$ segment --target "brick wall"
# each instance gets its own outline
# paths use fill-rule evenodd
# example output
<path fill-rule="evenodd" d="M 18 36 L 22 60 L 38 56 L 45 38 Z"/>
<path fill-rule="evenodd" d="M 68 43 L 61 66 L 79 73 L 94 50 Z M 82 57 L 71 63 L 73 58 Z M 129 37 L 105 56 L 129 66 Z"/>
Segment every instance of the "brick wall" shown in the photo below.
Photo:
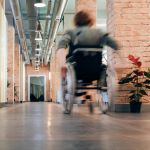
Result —
<path fill-rule="evenodd" d="M 126 95 L 128 91 L 126 86 L 118 86 L 117 82 L 118 80 L 123 74 L 128 72 L 131 68 L 131 63 L 127 60 L 127 56 L 130 54 L 141 57 L 141 59 L 143 63 L 143 67 L 144 69 L 150 66 L 150 51 L 149 53 L 150 47 L 150 28 L 149 1 L 147 0 L 117 0 L 113 1 L 111 0 L 107 0 L 107 7 L 108 21 L 107 19 L 108 30 L 111 34 L 114 37 L 118 40 L 121 46 L 121 50 L 119 51 L 119 55 L 115 54 L 109 49 L 108 55 L 109 77 L 109 94 L 112 99 L 114 103 L 123 103 L 127 102 L 127 97 Z M 115 92 L 116 90 L 116 96 L 111 94 Z"/>
<path fill-rule="evenodd" d="M 50 65 L 51 75 L 51 97 L 53 101 L 56 101 L 58 92 L 60 88 L 60 83 L 61 75 L 60 71 L 61 67 L 65 65 L 65 58 L 67 51 L 68 50 L 61 49 L 63 50 L 59 50 L 58 52 L 52 54 L 52 57 Z"/>
<path fill-rule="evenodd" d="M 28 77 L 31 75 L 35 75 L 36 76 L 41 75 L 46 76 L 46 97 L 45 101 L 49 100 L 50 98 L 50 87 L 49 72 L 49 65 L 41 67 L 40 66 L 40 70 L 39 71 L 35 71 L 33 66 L 31 65 L 26 65 L 26 91 L 25 89 L 26 93 L 26 99 L 28 102 Z"/>
<path fill-rule="evenodd" d="M 9 26 L 8 29 L 8 35 L 9 33 L 8 40 L 8 61 L 7 59 L 8 65 L 7 74 L 8 78 L 7 76 L 7 81 L 9 85 L 8 87 L 7 85 L 7 99 L 8 103 L 13 103 L 14 101 L 14 51 L 15 37 L 14 38 L 15 34 L 15 31 L 13 26 Z"/>
<path fill-rule="evenodd" d="M 20 46 L 16 41 L 15 45 L 15 49 L 14 64 L 14 96 L 15 102 L 19 102 L 20 100 Z"/>

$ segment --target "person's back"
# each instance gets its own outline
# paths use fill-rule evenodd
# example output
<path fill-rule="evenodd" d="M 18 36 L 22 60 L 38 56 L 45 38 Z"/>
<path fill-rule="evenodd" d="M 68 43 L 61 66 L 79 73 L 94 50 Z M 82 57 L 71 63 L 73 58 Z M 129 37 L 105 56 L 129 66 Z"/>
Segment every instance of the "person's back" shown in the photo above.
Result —
<path fill-rule="evenodd" d="M 79 47 L 90 48 L 103 48 L 105 45 L 110 47 L 116 50 L 118 49 L 118 45 L 115 40 L 110 37 L 107 33 L 101 33 L 103 32 L 99 29 L 93 28 L 92 27 L 94 23 L 93 19 L 88 12 L 84 11 L 80 11 L 75 15 L 74 19 L 74 23 L 76 27 L 75 29 L 70 30 L 66 31 L 64 35 L 63 35 L 61 40 L 60 40 L 58 45 L 58 49 L 65 48 L 69 48 L 69 54 L 68 52 L 67 58 L 71 56 L 73 51 L 75 49 Z"/>
<path fill-rule="evenodd" d="M 59 48 L 69 48 L 69 52 L 68 53 L 67 58 L 71 56 L 74 50 L 78 48 L 98 48 L 102 49 L 103 47 L 103 46 L 107 45 L 113 48 L 114 49 L 118 49 L 118 46 L 114 40 L 107 35 L 109 34 L 101 32 L 101 30 L 96 28 L 91 28 L 87 26 L 81 26 L 83 27 L 78 27 L 72 30 L 70 30 L 66 31 L 66 32 L 59 43 Z"/>
<path fill-rule="evenodd" d="M 93 23 L 94 24 L 93 20 L 90 15 L 90 14 L 84 11 L 80 11 L 75 15 L 74 22 L 76 28 L 71 30 L 66 31 L 59 42 L 58 46 L 58 50 L 61 49 L 65 49 L 69 48 L 69 50 L 66 58 L 68 59 L 68 57 L 72 56 L 74 50 L 78 48 L 99 48 L 100 52 L 99 58 L 98 59 L 99 63 L 98 66 L 101 67 L 102 65 L 102 52 L 103 48 L 105 45 L 110 47 L 113 49 L 117 50 L 119 47 L 117 43 L 114 39 L 110 37 L 108 33 L 103 33 L 100 29 L 92 28 Z M 101 72 L 102 74 L 102 69 Z"/>

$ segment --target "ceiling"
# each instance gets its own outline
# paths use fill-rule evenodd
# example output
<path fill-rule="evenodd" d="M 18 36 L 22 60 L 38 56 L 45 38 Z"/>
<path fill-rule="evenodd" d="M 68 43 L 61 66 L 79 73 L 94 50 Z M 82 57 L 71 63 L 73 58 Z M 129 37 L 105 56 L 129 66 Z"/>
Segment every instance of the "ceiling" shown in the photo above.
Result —
<path fill-rule="evenodd" d="M 36 53 L 35 49 L 37 44 L 35 40 L 35 37 L 37 25 L 37 21 L 39 20 L 42 28 L 42 32 L 41 30 L 43 41 L 42 39 L 41 45 L 42 49 L 40 57 L 40 62 L 44 62 L 43 60 L 45 59 L 45 63 L 47 64 L 49 60 L 51 52 L 57 31 L 58 31 L 59 35 L 65 30 L 72 27 L 73 26 L 72 21 L 72 19 L 75 13 L 75 1 L 77 0 L 45 0 L 46 6 L 47 7 L 39 8 L 34 7 L 35 0 L 5 0 L 6 4 L 5 5 L 5 10 L 7 18 L 9 23 L 15 26 L 16 23 L 16 34 L 19 35 L 19 42 L 23 45 L 21 50 L 25 57 L 27 63 L 30 63 L 37 58 L 36 57 L 35 55 Z M 105 10 L 106 0 L 97 0 L 97 24 L 102 23 L 102 21 L 106 20 L 106 14 Z M 56 14 L 57 16 L 61 10 L 61 16 L 60 20 L 56 20 Z M 60 6 L 64 6 L 63 10 Z M 63 1 L 65 4 L 63 5 Z M 14 18 L 13 20 L 13 16 L 14 14 Z M 70 20 L 70 22 L 67 21 Z M 27 60 L 28 57 L 28 62 Z"/>
<path fill-rule="evenodd" d="M 35 49 L 37 45 L 37 41 L 36 43 L 35 38 L 37 27 L 37 23 L 39 20 L 41 25 L 42 31 L 41 30 L 42 37 L 42 42 L 40 42 L 41 47 L 42 49 L 41 53 L 40 60 L 45 57 L 47 53 L 50 53 L 49 47 L 52 47 L 53 41 L 50 39 L 54 40 L 53 29 L 56 33 L 57 31 L 60 23 L 63 22 L 63 17 L 64 9 L 66 8 L 67 0 L 45 0 L 46 6 L 47 7 L 40 8 L 34 7 L 35 0 L 5 0 L 5 12 L 7 17 L 9 21 L 8 22 L 16 27 L 19 39 L 20 44 L 21 43 L 22 47 L 22 51 L 23 55 L 25 52 L 25 59 L 28 59 L 28 63 L 32 62 L 32 60 L 35 60 L 36 56 L 35 57 L 36 52 Z M 69 7 L 65 10 L 72 11 L 72 7 L 71 7 L 67 5 Z M 58 19 L 56 21 L 56 14 Z"/>

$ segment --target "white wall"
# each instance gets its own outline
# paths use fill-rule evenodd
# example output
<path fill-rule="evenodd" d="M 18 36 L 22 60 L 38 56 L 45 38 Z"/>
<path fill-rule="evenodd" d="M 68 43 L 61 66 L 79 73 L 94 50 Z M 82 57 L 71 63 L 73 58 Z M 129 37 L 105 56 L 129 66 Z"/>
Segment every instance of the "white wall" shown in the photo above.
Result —
<path fill-rule="evenodd" d="M 8 50 L 7 45 L 7 23 L 5 15 L 5 12 L 1 6 L 0 4 L 0 102 L 6 102 L 7 100 L 7 95 L 6 97 L 7 93 L 7 48 Z"/>

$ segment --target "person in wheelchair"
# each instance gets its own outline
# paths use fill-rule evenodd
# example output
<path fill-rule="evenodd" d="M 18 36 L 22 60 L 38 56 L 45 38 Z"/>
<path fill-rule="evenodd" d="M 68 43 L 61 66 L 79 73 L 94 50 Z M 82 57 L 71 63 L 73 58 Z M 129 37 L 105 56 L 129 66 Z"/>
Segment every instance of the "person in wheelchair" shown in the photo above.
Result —
<path fill-rule="evenodd" d="M 63 80 L 62 80 L 64 84 L 63 87 L 67 94 L 64 94 L 64 103 L 65 111 L 66 113 L 70 113 L 73 105 L 71 101 L 72 100 L 74 95 L 76 96 L 77 92 L 76 92 L 79 88 L 80 84 L 82 87 L 85 86 L 91 85 L 93 81 L 97 80 L 98 86 L 101 87 L 105 86 L 106 76 L 106 71 L 107 67 L 102 62 L 102 51 L 104 46 L 108 46 L 115 50 L 119 50 L 119 46 L 117 42 L 111 37 L 110 37 L 108 33 L 103 33 L 100 29 L 92 27 L 94 23 L 93 19 L 88 12 L 84 11 L 80 11 L 75 15 L 74 20 L 75 28 L 71 30 L 66 31 L 59 42 L 57 48 L 58 50 L 57 55 L 61 50 L 68 49 L 68 53 L 66 57 L 66 63 L 72 65 L 66 66 L 67 67 L 65 70 L 65 66 L 62 66 L 62 79 L 64 79 L 68 71 L 70 75 L 70 79 L 65 78 L 68 80 L 68 83 Z M 77 86 L 73 88 L 72 87 L 72 86 Z M 68 102 L 65 100 L 68 99 Z M 64 85 L 67 84 L 67 86 Z"/>
<path fill-rule="evenodd" d="M 102 65 L 102 50 L 104 46 L 108 46 L 115 50 L 119 49 L 119 46 L 117 42 L 111 37 L 110 37 L 108 33 L 103 33 L 100 29 L 96 28 L 92 28 L 94 21 L 90 14 L 86 11 L 82 10 L 84 11 L 80 11 L 75 15 L 74 19 L 74 23 L 76 27 L 74 29 L 66 31 L 62 37 L 58 44 L 58 50 L 67 49 L 68 47 L 68 53 L 66 57 L 66 61 L 69 62 L 74 61 L 74 57 L 72 56 L 77 55 L 77 54 L 73 53 L 79 48 L 83 50 L 88 49 L 99 49 L 100 53 L 97 53 L 98 56 L 94 58 L 93 56 L 93 60 L 94 61 L 98 61 L 98 64 L 94 66 L 96 67 L 98 71 L 98 67 L 101 71 L 101 77 L 104 82 L 106 81 L 104 80 L 103 80 L 105 73 L 106 67 L 103 63 Z M 79 71 L 83 70 L 83 66 L 85 70 L 89 68 L 88 65 L 90 65 L 90 62 L 87 61 L 87 67 L 86 65 L 78 67 L 77 67 Z M 80 63 L 82 63 L 82 57 L 83 57 L 87 54 L 82 54 L 78 52 L 78 54 L 80 60 L 76 60 Z M 87 75 L 83 74 L 84 77 L 87 76 L 90 76 L 90 74 Z M 82 76 L 81 73 L 80 76 Z M 92 60 L 88 60 L 91 61 L 92 61 Z M 88 81 L 88 77 L 87 78 Z"/>

